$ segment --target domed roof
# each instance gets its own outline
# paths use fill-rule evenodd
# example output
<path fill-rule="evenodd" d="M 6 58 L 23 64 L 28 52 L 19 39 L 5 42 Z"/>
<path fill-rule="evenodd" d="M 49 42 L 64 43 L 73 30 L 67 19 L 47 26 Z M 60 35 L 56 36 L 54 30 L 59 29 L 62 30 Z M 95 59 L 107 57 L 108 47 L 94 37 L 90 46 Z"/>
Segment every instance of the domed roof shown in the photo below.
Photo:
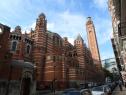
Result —
<path fill-rule="evenodd" d="M 15 32 L 21 33 L 21 27 L 20 26 L 16 26 L 15 28 Z"/>
<path fill-rule="evenodd" d="M 89 24 L 93 23 L 93 22 L 91 18 L 92 17 L 87 17 L 87 23 L 85 24 Z"/>
<path fill-rule="evenodd" d="M 17 29 L 20 29 L 21 31 L 21 27 L 19 25 L 15 27 L 15 31 Z"/>
<path fill-rule="evenodd" d="M 91 17 L 87 17 L 87 21 L 91 21 Z"/>
<path fill-rule="evenodd" d="M 42 12 L 39 16 L 39 18 L 45 18 L 45 14 L 43 13 Z"/>

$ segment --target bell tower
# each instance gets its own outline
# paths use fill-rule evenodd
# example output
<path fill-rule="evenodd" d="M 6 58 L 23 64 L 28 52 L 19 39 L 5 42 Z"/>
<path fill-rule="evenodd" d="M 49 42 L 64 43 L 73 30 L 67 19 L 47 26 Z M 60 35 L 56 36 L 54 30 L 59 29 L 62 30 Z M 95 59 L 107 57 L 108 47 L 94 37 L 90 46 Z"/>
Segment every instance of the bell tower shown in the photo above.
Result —
<path fill-rule="evenodd" d="M 99 51 L 97 40 L 95 29 L 93 22 L 91 18 L 92 17 L 89 17 L 87 18 L 86 27 L 88 39 L 88 45 L 92 55 L 93 61 L 97 68 L 100 69 L 101 67 L 101 61 Z"/>
<path fill-rule="evenodd" d="M 81 73 L 79 77 L 81 81 L 82 83 L 84 79 L 85 81 L 85 73 L 84 75 L 86 66 L 85 59 L 85 54 L 84 41 L 79 33 L 78 35 L 74 42 L 74 47 L 75 45 L 76 51 L 78 56 L 77 57 L 78 60 Z"/>

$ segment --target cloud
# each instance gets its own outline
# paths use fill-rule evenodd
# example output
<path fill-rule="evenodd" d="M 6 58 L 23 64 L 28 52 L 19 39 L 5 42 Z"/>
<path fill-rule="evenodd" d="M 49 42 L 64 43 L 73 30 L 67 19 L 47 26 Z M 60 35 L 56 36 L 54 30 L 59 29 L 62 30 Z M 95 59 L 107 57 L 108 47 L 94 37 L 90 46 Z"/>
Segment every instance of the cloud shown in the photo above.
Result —
<path fill-rule="evenodd" d="M 29 33 L 31 30 L 32 28 L 34 31 L 36 23 L 37 22 L 33 22 L 33 23 L 23 27 L 22 25 L 21 29 L 22 27 L 22 33 L 26 33 L 24 32 Z"/>
<path fill-rule="evenodd" d="M 30 29 L 31 27 L 34 31 L 36 23 L 37 22 L 33 22 L 31 26 L 29 26 Z"/>
<path fill-rule="evenodd" d="M 12 28 L 11 28 L 10 32 L 11 30 L 11 32 L 15 30 Z"/>
<path fill-rule="evenodd" d="M 106 9 L 107 7 L 107 0 L 93 0 L 94 6 L 95 7 L 99 8 L 100 9 Z"/>
<path fill-rule="evenodd" d="M 95 21 L 94 25 L 95 23 L 95 28 L 98 41 L 99 45 L 103 45 L 109 41 L 110 41 L 110 40 L 112 33 L 112 27 L 111 20 L 110 19 L 102 18 L 101 18 L 97 16 L 95 17 Z"/>
<path fill-rule="evenodd" d="M 54 29 L 55 26 L 56 28 L 55 23 L 47 23 L 47 29 L 52 30 Z"/>
<path fill-rule="evenodd" d="M 29 33 L 32 27 L 33 30 L 35 30 L 36 22 L 33 22 L 32 24 L 25 27 L 23 27 L 23 31 L 27 31 L 27 33 Z M 49 30 L 53 30 L 55 26 L 54 27 L 54 23 L 47 23 L 47 29 Z"/>
<path fill-rule="evenodd" d="M 0 7 L 0 21 L 4 24 L 9 25 L 13 30 L 16 25 L 20 25 L 22 28 L 23 34 L 25 30 L 26 31 L 29 32 L 31 28 L 35 29 L 35 25 L 36 21 L 35 20 L 40 13 L 43 12 L 44 12 L 47 18 L 47 29 L 53 32 L 55 32 L 59 34 L 63 37 L 68 37 L 69 42 L 73 43 L 74 40 L 78 34 L 79 32 L 82 36 L 82 37 L 87 44 L 86 28 L 86 24 L 85 26 L 87 16 L 86 15 L 86 14 L 91 16 L 95 19 L 93 19 L 96 31 L 97 39 L 98 39 L 99 47 L 101 50 L 101 56 L 103 56 L 103 58 L 107 58 L 107 56 L 109 57 L 105 50 L 103 48 L 104 46 L 109 47 L 107 43 L 109 43 L 110 37 L 112 33 L 112 30 L 111 21 L 108 17 L 106 9 L 107 9 L 107 0 L 91 0 L 91 2 L 88 2 L 88 0 L 25 0 L 25 3 L 23 0 L 5 0 L 1 0 Z M 112 55 L 112 50 L 111 53 L 109 51 L 109 55 L 113 56 Z M 95 18 L 95 15 L 99 15 L 97 16 Z M 13 5 L 12 2 L 12 1 L 13 1 Z"/>
<path fill-rule="evenodd" d="M 73 14 L 69 12 L 71 11 L 67 10 L 66 11 L 59 13 L 57 13 L 55 17 L 51 19 L 53 19 L 53 21 L 48 21 L 48 18 L 47 21 L 47 29 L 53 32 L 55 32 L 59 34 L 63 37 L 67 37 L 70 38 L 70 43 L 71 41 L 72 45 L 74 40 L 78 34 L 79 33 L 80 33 L 82 37 L 85 41 L 87 43 L 86 27 L 85 22 L 86 24 L 86 19 L 87 17 L 83 15 L 77 14 Z M 112 34 L 111 21 L 112 20 L 106 19 L 101 18 L 97 16 L 96 16 L 93 21 L 94 21 L 94 24 L 99 45 L 103 45 L 110 40 Z M 30 25 L 27 25 L 29 26 L 23 28 L 23 30 L 29 32 L 31 28 L 34 29 L 35 29 L 36 22 L 34 22 Z"/>
<path fill-rule="evenodd" d="M 47 22 L 49 23 L 48 25 L 48 29 L 54 32 L 56 32 L 62 36 L 63 37 L 67 36 L 66 37 L 75 39 L 75 37 L 76 37 L 78 33 L 82 34 L 82 37 L 85 37 L 86 33 L 85 28 L 86 26 L 85 25 L 86 17 L 82 15 L 70 13 L 70 12 L 71 11 L 67 10 L 66 11 L 56 14 L 55 18 L 53 18 L 53 22 Z"/>
<path fill-rule="evenodd" d="M 68 38 L 68 40 L 73 46 L 74 44 L 74 40 L 76 39 L 72 38 Z"/>
<path fill-rule="evenodd" d="M 65 2 L 65 0 L 53 0 L 56 1 L 61 4 L 64 4 Z"/>
<path fill-rule="evenodd" d="M 53 32 L 55 32 L 61 35 L 61 37 L 68 37 L 69 42 L 72 44 L 74 43 L 74 40 L 78 34 L 79 32 L 85 41 L 86 37 L 87 39 L 86 34 L 86 24 L 85 26 L 86 20 L 86 16 L 81 15 L 77 14 L 73 14 L 71 13 L 67 10 L 65 11 L 60 13 L 56 13 L 55 17 L 51 18 L 53 19 L 52 21 L 47 19 L 47 29 Z M 22 29 L 24 31 L 25 31 L 29 32 L 31 28 L 34 29 L 35 29 L 36 22 L 31 23 L 33 24 L 27 26 Z"/>

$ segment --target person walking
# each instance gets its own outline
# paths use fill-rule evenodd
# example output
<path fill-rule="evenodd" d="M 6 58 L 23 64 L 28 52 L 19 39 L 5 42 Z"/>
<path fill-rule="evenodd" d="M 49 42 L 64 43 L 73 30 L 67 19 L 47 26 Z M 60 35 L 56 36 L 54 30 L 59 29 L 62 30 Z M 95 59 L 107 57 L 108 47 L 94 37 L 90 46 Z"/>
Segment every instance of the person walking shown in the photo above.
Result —
<path fill-rule="evenodd" d="M 126 79 L 124 82 L 124 86 L 126 89 Z"/>
<path fill-rule="evenodd" d="M 122 82 L 123 81 L 119 80 L 119 86 L 121 92 L 122 90 Z"/>

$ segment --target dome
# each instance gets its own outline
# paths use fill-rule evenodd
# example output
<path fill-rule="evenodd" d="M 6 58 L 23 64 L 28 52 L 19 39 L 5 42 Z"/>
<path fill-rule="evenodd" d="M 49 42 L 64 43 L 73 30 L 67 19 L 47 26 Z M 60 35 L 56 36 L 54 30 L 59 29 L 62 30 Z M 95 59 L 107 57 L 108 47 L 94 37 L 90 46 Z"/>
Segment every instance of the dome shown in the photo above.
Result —
<path fill-rule="evenodd" d="M 45 14 L 43 13 L 42 12 L 39 16 L 39 18 L 45 18 Z"/>
<path fill-rule="evenodd" d="M 16 26 L 15 29 L 16 31 L 16 29 L 21 30 L 21 27 L 20 26 Z"/>
<path fill-rule="evenodd" d="M 15 32 L 21 32 L 21 27 L 20 26 L 16 26 L 15 28 Z"/>
<path fill-rule="evenodd" d="M 87 23 L 85 24 L 89 24 L 93 23 L 92 18 L 91 17 L 87 17 Z"/>
<path fill-rule="evenodd" d="M 87 17 L 87 21 L 91 21 L 91 17 Z"/>

